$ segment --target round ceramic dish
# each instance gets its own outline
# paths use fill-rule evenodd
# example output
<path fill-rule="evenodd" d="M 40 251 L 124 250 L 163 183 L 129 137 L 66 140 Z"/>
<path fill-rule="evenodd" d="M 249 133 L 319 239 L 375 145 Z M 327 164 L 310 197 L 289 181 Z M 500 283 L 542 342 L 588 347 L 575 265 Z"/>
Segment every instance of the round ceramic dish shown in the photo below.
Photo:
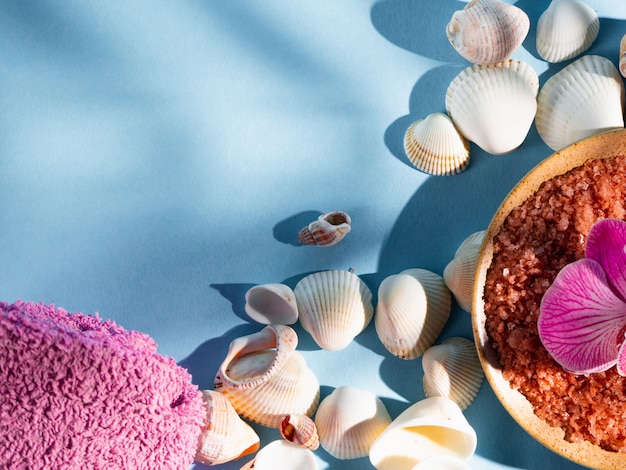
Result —
<path fill-rule="evenodd" d="M 523 429 L 544 445 L 555 452 L 577 463 L 598 469 L 626 469 L 626 453 L 609 452 L 589 443 L 570 443 L 564 440 L 564 433 L 561 429 L 550 426 L 535 415 L 532 406 L 522 394 L 511 388 L 508 382 L 503 378 L 496 354 L 490 345 L 485 328 L 485 319 L 483 294 L 487 271 L 491 263 L 493 252 L 493 238 L 498 232 L 508 214 L 536 191 L 543 182 L 579 166 L 589 160 L 611 157 L 626 154 L 626 129 L 619 129 L 582 140 L 567 147 L 549 156 L 523 177 L 504 200 L 495 214 L 488 228 L 481 248 L 476 271 L 472 305 L 472 321 L 474 337 L 482 365 L 487 378 L 494 392 L 504 407 Z"/>

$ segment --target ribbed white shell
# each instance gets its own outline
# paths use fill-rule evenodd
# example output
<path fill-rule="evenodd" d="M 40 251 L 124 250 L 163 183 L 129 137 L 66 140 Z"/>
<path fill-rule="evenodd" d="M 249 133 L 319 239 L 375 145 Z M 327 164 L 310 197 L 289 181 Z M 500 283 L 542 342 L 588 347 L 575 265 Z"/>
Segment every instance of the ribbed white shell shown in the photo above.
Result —
<path fill-rule="evenodd" d="M 436 340 L 448 320 L 451 309 L 451 294 L 441 276 L 423 269 L 415 268 L 387 277 L 379 286 L 375 320 L 375 327 L 380 340 L 387 349 L 394 355 L 403 359 L 414 359 L 422 355 Z"/>
<path fill-rule="evenodd" d="M 596 55 L 585 55 L 567 66 L 548 79 L 539 93 L 536 121 L 537 131 L 545 143 L 554 150 L 558 150 L 581 139 L 612 129 L 624 127 L 623 109 L 624 105 L 624 84 L 619 72 L 610 60 Z"/>
<path fill-rule="evenodd" d="M 411 124 L 404 135 L 404 146 L 406 154 L 415 167 L 424 172 L 434 175 L 450 175 L 462 172 L 469 163 L 469 145 L 466 139 L 461 136 L 448 116 L 442 113 L 433 113 Z"/>
<path fill-rule="evenodd" d="M 536 97 L 539 85 L 538 77 L 532 66 L 520 61 L 508 60 L 494 65 L 473 65 L 460 72 L 452 81 L 447 89 L 445 105 L 448 114 L 461 134 L 490 154 L 504 154 L 512 151 L 521 145 L 528 133 L 537 109 Z"/>
<path fill-rule="evenodd" d="M 424 373 L 423 382 L 424 392 L 427 397 L 442 396 L 454 401 L 463 411 L 473 402 L 479 391 L 484 378 L 484 374 L 473 341 L 460 337 L 454 337 L 445 340 L 440 344 L 431 347 L 423 354 L 422 363 Z"/>
<path fill-rule="evenodd" d="M 241 470 L 275 470 L 279 468 L 282 470 L 318 470 L 317 461 L 312 451 L 306 448 L 295 445 L 283 440 L 275 440 L 262 447 L 256 455 L 255 458 L 242 467 Z"/>
<path fill-rule="evenodd" d="M 585 3 L 579 0 L 553 0 L 540 17 L 537 24 L 536 45 L 538 54 L 547 61 L 553 63 L 561 62 L 579 55 L 588 49 L 598 36 L 600 25 L 598 13 Z"/>
<path fill-rule="evenodd" d="M 382 401 L 371 392 L 348 386 L 343 386 L 337 388 L 320 402 L 315 418 L 321 446 L 330 454 L 336 458 L 344 460 L 360 458 L 368 455 L 371 445 L 387 427 L 391 423 L 391 419 Z"/>
<path fill-rule="evenodd" d="M 327 350 L 339 350 L 344 348 L 368 325 L 372 318 L 374 310 L 372 303 L 372 293 L 365 283 L 355 274 L 350 271 L 336 270 L 330 270 L 310 274 L 299 281 L 294 290 L 297 301 L 300 322 L 303 328 L 310 333 L 313 338 L 320 347 Z"/>
<path fill-rule="evenodd" d="M 474 233 L 467 237 L 457 249 L 453 259 L 444 267 L 443 278 L 447 286 L 453 294 L 460 307 L 467 312 L 471 311 L 472 298 L 475 276 L 475 270 L 481 245 L 486 231 L 482 230 Z"/>

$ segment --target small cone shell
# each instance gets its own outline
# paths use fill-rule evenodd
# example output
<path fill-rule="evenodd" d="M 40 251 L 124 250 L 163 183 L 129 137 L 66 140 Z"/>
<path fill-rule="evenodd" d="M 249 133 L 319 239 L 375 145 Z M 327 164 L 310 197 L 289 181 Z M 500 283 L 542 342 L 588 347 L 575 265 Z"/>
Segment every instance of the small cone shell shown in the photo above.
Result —
<path fill-rule="evenodd" d="M 216 391 L 202 390 L 202 396 L 207 412 L 201 432 L 198 448 L 196 453 L 195 460 L 207 465 L 216 465 L 235 460 L 259 450 L 260 442 L 259 437 L 253 429 L 239 417 L 233 407 L 223 395 Z"/>
<path fill-rule="evenodd" d="M 375 327 L 380 340 L 387 349 L 394 355 L 400 358 L 410 360 L 421 356 L 436 340 L 448 320 L 451 309 L 451 294 L 441 276 L 426 270 L 417 268 L 403 271 L 399 274 L 388 276 L 381 284 L 379 288 L 375 319 Z"/>
<path fill-rule="evenodd" d="M 461 136 L 448 116 L 442 113 L 433 113 L 422 119 L 417 121 L 410 125 L 405 134 L 404 141 L 404 146 L 407 156 L 416 168 L 426 173 L 434 175 L 450 175 L 462 172 L 469 165 L 469 144 L 465 138 Z"/>
<path fill-rule="evenodd" d="M 241 470 L 275 470 L 279 468 L 282 470 L 318 470 L 316 458 L 311 450 L 292 444 L 284 440 L 275 440 L 266 445 L 256 454 L 255 458 L 242 467 Z"/>
<path fill-rule="evenodd" d="M 349 215 L 342 211 L 332 211 L 321 215 L 317 220 L 312 222 L 298 232 L 298 240 L 303 244 L 316 245 L 324 247 L 332 246 L 338 243 L 351 231 L 351 219 Z"/>
<path fill-rule="evenodd" d="M 374 311 L 372 303 L 372 293 L 365 283 L 355 274 L 349 271 L 331 270 L 310 274 L 298 282 L 294 290 L 296 297 L 301 325 L 313 338 L 320 347 L 327 350 L 339 350 L 345 348 L 370 322 Z"/>
<path fill-rule="evenodd" d="M 382 401 L 375 395 L 368 391 L 346 386 L 337 388 L 329 395 L 322 400 L 315 415 L 315 422 L 318 430 L 321 446 L 330 454 L 340 460 L 354 459 L 367 456 L 371 445 L 392 421 Z"/>
<path fill-rule="evenodd" d="M 453 294 L 460 307 L 467 312 L 471 311 L 472 298 L 477 261 L 483 239 L 486 231 L 482 230 L 474 233 L 467 237 L 458 248 L 453 259 L 444 267 L 443 277 L 447 286 Z"/>
<path fill-rule="evenodd" d="M 480 390 L 484 375 L 474 343 L 469 339 L 458 337 L 454 337 L 445 340 L 441 344 L 433 346 L 424 353 L 422 360 L 422 365 L 424 370 L 423 385 L 426 397 L 440 396 L 454 401 L 463 411 L 471 404 Z"/>
<path fill-rule="evenodd" d="M 281 421 L 279 429 L 281 436 L 290 443 L 310 449 L 315 451 L 319 446 L 319 437 L 315 423 L 309 416 L 301 414 L 292 414 L 284 417 Z"/>

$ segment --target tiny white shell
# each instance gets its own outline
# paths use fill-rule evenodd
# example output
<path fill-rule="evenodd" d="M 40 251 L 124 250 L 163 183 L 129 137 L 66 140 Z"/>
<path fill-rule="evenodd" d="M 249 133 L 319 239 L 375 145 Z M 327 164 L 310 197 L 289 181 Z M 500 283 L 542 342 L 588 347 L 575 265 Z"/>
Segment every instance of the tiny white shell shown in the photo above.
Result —
<path fill-rule="evenodd" d="M 460 72 L 452 81 L 447 89 L 445 101 L 446 110 L 456 127 L 463 136 L 491 154 L 503 154 L 513 151 L 523 143 L 529 131 L 537 110 L 536 97 L 539 85 L 538 76 L 531 66 L 521 61 L 508 60 L 494 65 L 473 65 Z"/>
<path fill-rule="evenodd" d="M 421 462 L 434 457 L 444 455 L 451 455 L 464 460 L 468 459 L 475 451 L 477 442 L 476 433 L 464 416 L 462 411 L 455 402 L 443 397 L 431 397 L 420 401 L 412 405 L 399 415 L 378 438 L 372 445 L 369 454 L 370 461 L 377 470 L 411 470 Z"/>
<path fill-rule="evenodd" d="M 321 446 L 330 454 L 336 458 L 343 460 L 360 458 L 368 455 L 371 445 L 386 428 L 391 423 L 391 419 L 382 401 L 371 392 L 348 386 L 343 386 L 337 388 L 329 395 L 322 400 L 315 415 L 315 423 L 317 427 Z"/>
<path fill-rule="evenodd" d="M 416 121 L 409 126 L 404 137 L 404 146 L 406 154 L 415 167 L 426 173 L 434 175 L 450 175 L 461 172 L 469 165 L 469 144 L 465 138 L 461 136 L 448 116 L 442 113 L 432 113 L 424 118 Z"/>
<path fill-rule="evenodd" d="M 455 12 L 446 28 L 446 33 L 450 42 L 457 52 L 469 61 L 476 64 L 493 64 L 507 60 L 522 43 L 527 35 L 530 27 L 530 21 L 528 15 L 518 7 L 498 0 L 472 0 L 461 10 Z"/>
<path fill-rule="evenodd" d="M 624 103 L 624 85 L 621 75 L 611 61 L 598 55 L 585 55 L 565 67 L 547 80 L 539 93 L 536 120 L 535 120 L 537 131 L 544 142 L 555 151 L 584 138 L 609 130 L 624 127 L 623 109 Z"/>
<path fill-rule="evenodd" d="M 463 411 L 473 402 L 479 391 L 483 381 L 484 375 L 474 343 L 470 339 L 459 337 L 453 337 L 445 340 L 440 344 L 431 347 L 423 354 L 422 363 L 424 373 L 423 382 L 424 392 L 427 397 L 442 396 L 454 401 Z"/>
<path fill-rule="evenodd" d="M 391 353 L 400 358 L 410 360 L 421 356 L 436 340 L 448 320 L 451 309 L 451 294 L 444 282 L 442 277 L 427 270 L 415 268 L 390 276 L 383 280 L 378 291 L 378 301 L 374 318 L 376 331 L 382 343 Z"/>
<path fill-rule="evenodd" d="M 470 312 L 471 308 L 476 266 L 481 245 L 486 231 L 482 230 L 474 233 L 467 237 L 457 249 L 453 259 L 444 267 L 443 277 L 447 286 L 453 294 L 460 307 L 465 311 Z"/>
<path fill-rule="evenodd" d="M 256 455 L 255 458 L 242 467 L 241 470 L 275 470 L 279 468 L 282 470 L 318 470 L 317 461 L 312 451 L 306 448 L 295 445 L 283 440 L 275 440 L 262 447 Z"/>
<path fill-rule="evenodd" d="M 298 318 L 298 313 L 295 295 L 292 289 L 288 285 L 277 283 L 272 283 L 253 286 L 245 294 L 246 303 L 244 309 L 250 318 L 262 324 L 280 324 L 289 325 L 295 323 Z"/>
<path fill-rule="evenodd" d="M 314 273 L 306 276 L 298 282 L 294 290 L 297 301 L 300 322 L 303 328 L 309 333 L 320 347 L 326 350 L 339 350 L 345 348 L 368 325 L 372 318 L 374 310 L 372 303 L 372 293 L 365 283 L 353 272 L 340 270 L 328 270 Z"/>
<path fill-rule="evenodd" d="M 537 24 L 536 39 L 537 51 L 542 58 L 551 63 L 561 62 L 574 57 L 587 50 L 598 36 L 600 25 L 598 13 L 585 3 L 579 0 L 553 0 L 540 17 Z"/>

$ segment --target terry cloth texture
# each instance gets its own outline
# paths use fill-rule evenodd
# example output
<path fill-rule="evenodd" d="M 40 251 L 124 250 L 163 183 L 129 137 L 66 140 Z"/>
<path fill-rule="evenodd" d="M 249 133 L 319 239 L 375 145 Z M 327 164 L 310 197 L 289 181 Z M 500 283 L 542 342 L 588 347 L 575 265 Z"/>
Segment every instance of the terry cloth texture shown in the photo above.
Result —
<path fill-rule="evenodd" d="M 103 321 L 96 315 L 71 314 L 61 308 L 18 301 L 13 304 L 0 302 L 0 468 L 13 470 L 32 469 L 61 470 L 113 469 L 186 470 L 192 464 L 206 411 L 198 388 L 190 383 L 190 374 L 173 360 L 157 354 L 155 342 L 146 334 L 125 330 L 111 321 Z"/>

